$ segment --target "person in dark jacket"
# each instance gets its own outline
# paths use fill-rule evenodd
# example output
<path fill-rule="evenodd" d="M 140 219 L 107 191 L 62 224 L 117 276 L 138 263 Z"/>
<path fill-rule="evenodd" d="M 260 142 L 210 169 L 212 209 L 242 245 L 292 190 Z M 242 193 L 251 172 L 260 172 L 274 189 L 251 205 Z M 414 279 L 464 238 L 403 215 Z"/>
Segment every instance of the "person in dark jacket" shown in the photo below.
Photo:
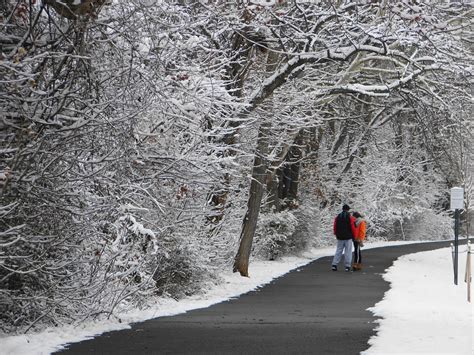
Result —
<path fill-rule="evenodd" d="M 352 260 L 353 238 L 356 233 L 355 222 L 355 218 L 349 214 L 350 208 L 347 204 L 344 204 L 342 208 L 342 212 L 337 215 L 334 220 L 333 229 L 335 235 L 337 239 L 337 248 L 333 259 L 331 268 L 333 271 L 337 271 L 337 267 L 343 255 L 344 255 L 344 261 L 345 271 L 351 271 Z"/>

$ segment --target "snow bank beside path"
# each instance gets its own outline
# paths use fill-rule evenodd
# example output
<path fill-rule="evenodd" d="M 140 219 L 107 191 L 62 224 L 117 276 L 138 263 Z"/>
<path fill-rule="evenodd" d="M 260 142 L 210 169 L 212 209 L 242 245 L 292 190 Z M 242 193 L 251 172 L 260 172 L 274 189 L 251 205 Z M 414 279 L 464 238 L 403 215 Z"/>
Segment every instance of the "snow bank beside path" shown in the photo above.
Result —
<path fill-rule="evenodd" d="M 378 320 L 377 335 L 369 340 L 370 348 L 361 354 L 367 355 L 378 354 L 463 354 L 470 355 L 474 354 L 473 339 L 473 303 L 467 303 L 467 287 L 464 281 L 466 261 L 466 245 L 459 247 L 459 261 L 458 286 L 454 285 L 453 266 L 451 248 L 446 248 L 406 255 L 395 261 L 393 266 L 388 269 L 383 278 L 390 283 L 390 290 L 386 292 L 383 300 L 370 309 L 376 316 L 383 317 Z"/>
<path fill-rule="evenodd" d="M 238 273 L 227 270 L 220 275 L 225 283 L 212 287 L 206 293 L 190 297 L 177 301 L 170 299 L 160 299 L 147 310 L 130 312 L 119 315 L 120 319 L 101 320 L 100 322 L 87 322 L 76 325 L 63 326 L 56 328 L 49 328 L 39 333 L 14 336 L 0 337 L 0 355 L 31 355 L 48 354 L 61 349 L 63 344 L 82 341 L 109 331 L 131 328 L 130 324 L 158 317 L 180 314 L 195 309 L 204 308 L 239 296 L 268 283 L 294 269 L 307 264 L 316 259 L 333 254 L 334 248 L 315 249 L 298 257 L 286 257 L 276 261 L 252 261 L 249 268 L 250 278 L 241 277 Z"/>

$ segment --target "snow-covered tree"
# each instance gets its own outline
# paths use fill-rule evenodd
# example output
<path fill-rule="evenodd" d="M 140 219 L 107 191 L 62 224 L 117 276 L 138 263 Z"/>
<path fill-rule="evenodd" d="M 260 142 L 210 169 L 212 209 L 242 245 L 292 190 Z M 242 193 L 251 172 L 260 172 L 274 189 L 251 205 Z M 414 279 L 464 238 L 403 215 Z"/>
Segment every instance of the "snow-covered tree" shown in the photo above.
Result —
<path fill-rule="evenodd" d="M 265 101 L 281 92 L 288 96 L 288 89 L 293 82 L 303 88 L 299 93 L 307 98 L 304 109 L 316 123 L 316 127 L 321 126 L 318 121 L 336 121 L 331 124 L 337 135 L 331 155 L 341 162 L 333 161 L 331 170 L 337 171 L 336 179 L 337 187 L 329 196 L 330 203 L 354 197 L 344 193 L 340 185 L 355 173 L 353 166 L 354 160 L 365 154 L 365 146 L 373 135 L 376 128 L 395 121 L 404 116 L 404 111 L 412 111 L 409 125 L 413 125 L 420 116 L 420 105 L 431 100 L 431 105 L 441 105 L 448 108 L 442 98 L 446 90 L 463 91 L 454 87 L 450 89 L 440 78 L 457 78 L 461 73 L 470 72 L 472 54 L 465 46 L 460 35 L 471 25 L 471 6 L 450 8 L 445 4 L 406 1 L 393 3 L 388 1 L 352 2 L 347 1 L 333 2 L 320 1 L 315 3 L 264 7 L 260 16 L 273 19 L 259 25 L 266 29 L 259 32 L 268 33 L 266 41 L 277 43 L 278 49 L 268 48 L 284 54 L 275 69 L 248 96 L 244 114 L 249 114 Z M 254 222 L 249 229 L 247 224 L 254 219 L 260 208 L 260 199 L 256 198 L 249 206 L 241 237 L 241 245 L 233 268 L 243 275 L 247 275 L 249 249 L 255 231 Z M 442 125 L 441 116 L 426 116 L 427 120 L 436 121 L 430 128 Z M 363 123 L 359 130 L 351 129 L 358 116 Z M 422 144 L 435 144 L 436 139 L 430 137 Z M 414 94 L 424 101 L 414 103 Z M 266 152 L 257 150 L 256 156 L 264 156 Z M 255 199 L 255 193 L 251 190 L 249 199 Z M 338 150 L 344 145 L 348 148 L 343 152 Z M 352 185 L 344 190 L 354 192 Z M 257 167 L 261 160 L 255 160 Z M 427 159 L 421 155 L 420 161 Z"/>

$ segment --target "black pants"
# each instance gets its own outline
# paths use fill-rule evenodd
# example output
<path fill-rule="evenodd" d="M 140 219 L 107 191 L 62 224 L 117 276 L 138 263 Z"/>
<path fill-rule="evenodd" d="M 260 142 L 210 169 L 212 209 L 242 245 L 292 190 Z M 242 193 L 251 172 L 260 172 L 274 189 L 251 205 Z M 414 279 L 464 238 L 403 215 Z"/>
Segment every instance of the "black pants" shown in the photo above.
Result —
<path fill-rule="evenodd" d="M 361 264 L 362 262 L 361 250 L 359 242 L 355 240 L 353 240 L 354 250 L 354 256 L 353 263 L 357 264 Z"/>

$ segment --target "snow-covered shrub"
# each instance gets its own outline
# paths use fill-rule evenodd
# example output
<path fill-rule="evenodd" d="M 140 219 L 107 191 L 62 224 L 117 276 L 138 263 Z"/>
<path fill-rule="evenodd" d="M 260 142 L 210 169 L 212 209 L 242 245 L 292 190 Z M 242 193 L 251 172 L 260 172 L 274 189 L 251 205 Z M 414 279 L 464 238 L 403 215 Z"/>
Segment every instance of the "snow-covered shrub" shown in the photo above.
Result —
<path fill-rule="evenodd" d="M 298 221 L 293 212 L 294 211 L 283 211 L 278 213 L 264 213 L 260 214 L 258 226 L 256 231 L 253 250 L 253 254 L 268 259 L 273 260 L 284 254 L 297 249 L 301 244 L 301 242 L 294 238 Z"/>
<path fill-rule="evenodd" d="M 145 296 L 162 295 L 170 296 L 175 298 L 194 293 L 198 288 L 198 280 L 204 273 L 196 257 L 196 251 L 187 247 L 185 243 L 173 234 L 159 233 L 143 226 L 134 216 L 128 214 L 119 218 L 115 224 L 115 239 L 108 249 L 109 261 L 113 254 L 113 261 L 106 270 L 112 279 L 119 280 L 122 285 L 116 289 L 129 288 L 124 295 L 129 295 L 122 300 L 138 307 L 146 300 Z"/>
<path fill-rule="evenodd" d="M 163 295 L 175 298 L 179 298 L 197 293 L 202 285 L 202 283 L 208 279 L 205 271 L 196 259 L 196 251 L 191 250 L 182 244 L 176 246 L 174 249 L 163 255 L 157 261 L 157 267 L 152 278 L 155 282 L 156 292 L 157 295 Z"/>
<path fill-rule="evenodd" d="M 322 225 L 324 224 L 323 214 L 320 208 L 314 204 L 314 201 L 310 199 L 306 199 L 300 204 L 299 208 L 293 211 L 298 221 L 295 231 L 292 238 L 297 246 L 297 250 L 304 250 L 312 247 L 319 248 L 331 245 L 332 240 L 331 235 L 328 237 L 323 231 Z"/>
<path fill-rule="evenodd" d="M 446 213 L 437 213 L 432 210 L 427 210 L 413 216 L 409 219 L 395 225 L 395 230 L 398 231 L 397 235 L 401 235 L 403 240 L 436 240 L 449 239 L 453 238 L 453 218 Z"/>

